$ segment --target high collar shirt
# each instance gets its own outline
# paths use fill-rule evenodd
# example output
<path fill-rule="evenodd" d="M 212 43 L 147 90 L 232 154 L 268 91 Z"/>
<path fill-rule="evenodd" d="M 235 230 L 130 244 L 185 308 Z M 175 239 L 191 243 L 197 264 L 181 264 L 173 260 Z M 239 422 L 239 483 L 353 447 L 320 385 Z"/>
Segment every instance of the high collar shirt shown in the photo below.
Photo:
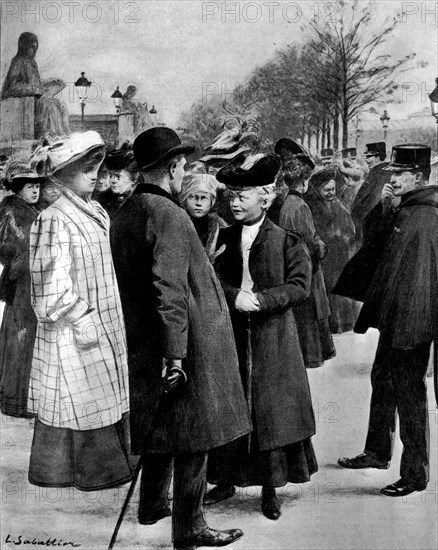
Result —
<path fill-rule="evenodd" d="M 252 225 L 242 225 L 241 243 L 241 247 L 243 262 L 243 269 L 241 286 L 242 290 L 252 291 L 253 283 L 249 269 L 249 256 L 251 248 L 264 221 L 265 217 L 264 215 L 260 221 Z"/>

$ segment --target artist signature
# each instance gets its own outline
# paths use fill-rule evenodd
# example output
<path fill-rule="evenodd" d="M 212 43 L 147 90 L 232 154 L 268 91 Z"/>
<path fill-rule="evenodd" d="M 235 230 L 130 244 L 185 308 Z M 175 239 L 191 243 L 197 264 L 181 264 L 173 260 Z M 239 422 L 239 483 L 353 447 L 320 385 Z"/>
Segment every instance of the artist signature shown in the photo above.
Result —
<path fill-rule="evenodd" d="M 32 538 L 27 538 L 20 534 L 15 538 L 11 538 L 11 534 L 8 534 L 4 542 L 15 545 L 34 545 L 50 547 L 80 547 L 81 544 L 71 542 L 71 541 L 66 542 L 61 539 L 49 537 L 45 540 L 34 537 Z"/>

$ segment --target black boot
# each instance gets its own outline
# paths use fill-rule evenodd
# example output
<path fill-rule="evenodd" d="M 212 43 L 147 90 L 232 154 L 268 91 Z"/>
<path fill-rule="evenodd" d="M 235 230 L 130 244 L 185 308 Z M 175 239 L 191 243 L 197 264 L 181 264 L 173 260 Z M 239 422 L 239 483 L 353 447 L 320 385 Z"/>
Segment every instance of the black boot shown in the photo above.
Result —
<path fill-rule="evenodd" d="M 281 515 L 281 505 L 279 500 L 276 495 L 275 488 L 271 487 L 262 487 L 262 511 L 265 516 L 269 519 L 273 520 L 277 520 Z"/>

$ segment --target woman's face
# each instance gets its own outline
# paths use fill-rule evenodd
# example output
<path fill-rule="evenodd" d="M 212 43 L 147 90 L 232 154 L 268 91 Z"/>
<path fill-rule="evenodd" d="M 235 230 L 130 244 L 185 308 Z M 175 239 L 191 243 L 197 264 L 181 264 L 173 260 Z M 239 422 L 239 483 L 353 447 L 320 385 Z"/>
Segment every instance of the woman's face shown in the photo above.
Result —
<path fill-rule="evenodd" d="M 110 187 L 110 176 L 109 172 L 105 166 L 104 164 L 102 169 L 102 166 L 101 166 L 98 173 L 98 179 L 95 188 L 95 190 L 99 192 L 100 193 L 106 190 Z"/>
<path fill-rule="evenodd" d="M 44 200 L 51 204 L 55 202 L 60 196 L 61 195 L 61 191 L 58 186 L 54 184 L 49 182 L 44 184 L 41 191 L 41 195 Z"/>
<path fill-rule="evenodd" d="M 125 170 L 118 170 L 116 171 L 109 171 L 109 178 L 111 189 L 114 194 L 120 195 L 133 188 L 133 183 L 130 174 Z"/>
<path fill-rule="evenodd" d="M 327 201 L 333 201 L 336 195 L 336 184 L 334 180 L 330 180 L 330 181 L 320 188 L 320 194 L 323 199 Z"/>
<path fill-rule="evenodd" d="M 30 204 L 34 204 L 38 201 L 40 193 L 40 183 L 28 183 L 16 194 L 19 196 L 26 202 Z"/>
<path fill-rule="evenodd" d="M 209 194 L 204 192 L 199 191 L 191 194 L 187 198 L 185 203 L 185 207 L 189 215 L 193 218 L 201 218 L 207 215 L 211 208 L 211 198 Z"/>
<path fill-rule="evenodd" d="M 66 184 L 71 190 L 81 198 L 85 198 L 90 197 L 94 190 L 97 180 L 97 176 L 101 161 L 97 164 L 91 165 L 85 165 L 81 170 L 77 171 L 73 174 L 71 178 Z"/>

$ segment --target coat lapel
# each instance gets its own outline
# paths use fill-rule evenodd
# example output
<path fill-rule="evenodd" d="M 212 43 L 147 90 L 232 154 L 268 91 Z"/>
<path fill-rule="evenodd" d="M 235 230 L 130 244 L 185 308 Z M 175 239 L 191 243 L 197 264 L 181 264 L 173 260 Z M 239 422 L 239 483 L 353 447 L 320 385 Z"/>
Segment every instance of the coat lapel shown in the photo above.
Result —
<path fill-rule="evenodd" d="M 268 238 L 268 234 L 271 229 L 272 229 L 273 225 L 273 224 L 267 216 L 266 216 L 254 241 L 251 248 L 251 251 L 255 249 L 256 248 Z"/>

